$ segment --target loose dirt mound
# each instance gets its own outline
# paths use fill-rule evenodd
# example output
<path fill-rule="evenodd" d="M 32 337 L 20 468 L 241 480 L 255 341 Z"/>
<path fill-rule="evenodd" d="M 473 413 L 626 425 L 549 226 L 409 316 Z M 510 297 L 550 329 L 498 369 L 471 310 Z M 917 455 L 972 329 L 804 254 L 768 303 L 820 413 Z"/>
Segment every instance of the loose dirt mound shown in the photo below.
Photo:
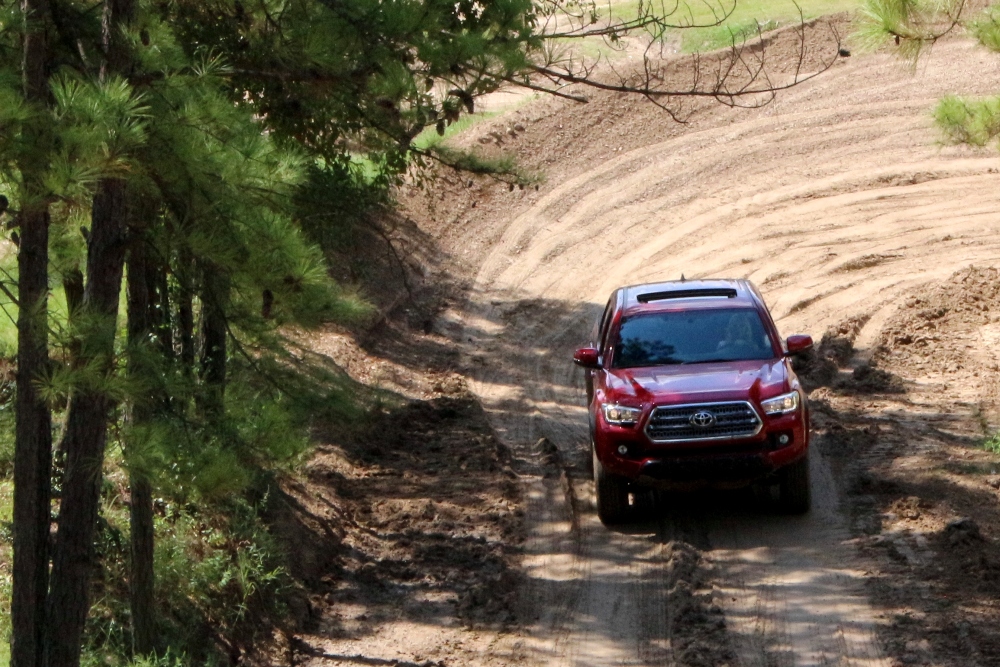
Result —
<path fill-rule="evenodd" d="M 683 542 L 671 541 L 664 546 L 665 560 L 664 564 L 667 606 L 669 612 L 666 620 L 667 634 L 671 639 L 669 648 L 651 646 L 644 654 L 644 660 L 650 664 L 675 664 L 679 667 L 715 667 L 732 661 L 735 656 L 728 637 L 721 607 L 712 602 L 711 585 L 707 569 L 700 552 L 692 546 Z"/>
<path fill-rule="evenodd" d="M 515 621 L 514 610 L 521 577 L 515 555 L 522 538 L 523 511 L 517 475 L 510 469 L 510 452 L 495 436 L 476 400 L 459 390 L 452 396 L 413 402 L 386 411 L 367 429 L 346 438 L 336 424 L 318 428 L 315 435 L 322 443 L 300 480 L 286 484 L 285 510 L 274 526 L 292 551 L 293 572 L 305 595 L 296 608 L 303 633 L 288 645 L 289 659 L 296 662 L 350 660 L 360 651 L 402 664 L 465 664 L 483 648 L 468 640 L 468 632 L 477 628 L 503 629 Z M 437 627 L 425 640 L 415 635 L 409 642 L 373 646 L 369 638 L 424 626 Z M 440 643 L 447 634 L 458 643 Z"/>
<path fill-rule="evenodd" d="M 898 314 L 891 319 L 879 337 L 877 357 L 906 370 L 951 375 L 965 372 L 977 377 L 982 371 L 998 369 L 992 350 L 1000 339 L 1000 271 L 994 268 L 977 268 L 971 267 L 956 274 L 949 280 L 908 298 Z"/>
<path fill-rule="evenodd" d="M 888 621 L 881 634 L 891 655 L 898 656 L 901 665 L 990 665 L 1000 662 L 1000 564 L 996 557 L 1000 527 L 998 456 L 979 447 L 992 431 L 987 415 L 995 413 L 996 363 L 986 358 L 995 353 L 981 337 L 1000 317 L 1000 270 L 970 267 L 937 284 L 911 293 L 877 337 L 876 359 L 887 371 L 905 382 L 905 396 L 882 395 L 878 400 L 826 393 L 823 400 L 822 444 L 851 493 L 846 497 L 859 547 L 872 561 L 867 590 Z"/>
<path fill-rule="evenodd" d="M 793 359 L 793 367 L 808 391 L 820 386 L 830 385 L 838 381 L 841 368 L 849 365 L 854 353 L 854 343 L 861 330 L 871 317 L 867 315 L 858 315 L 850 318 L 827 330 L 817 346 L 812 350 Z"/>

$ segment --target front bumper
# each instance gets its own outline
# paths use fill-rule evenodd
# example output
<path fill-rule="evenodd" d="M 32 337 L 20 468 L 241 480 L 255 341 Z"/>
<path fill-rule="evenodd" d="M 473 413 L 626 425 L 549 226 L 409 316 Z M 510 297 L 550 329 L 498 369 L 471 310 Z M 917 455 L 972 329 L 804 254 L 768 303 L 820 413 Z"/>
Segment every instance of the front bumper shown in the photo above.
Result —
<path fill-rule="evenodd" d="M 600 422 L 593 435 L 595 451 L 601 463 L 608 472 L 624 477 L 638 484 L 670 489 L 719 488 L 739 488 L 770 477 L 782 468 L 803 458 L 807 454 L 809 433 L 807 418 L 802 413 L 766 418 L 763 427 L 754 437 L 727 441 L 710 440 L 675 443 L 654 443 L 637 427 L 619 427 Z M 785 445 L 780 442 L 781 435 L 790 441 Z M 623 445 L 625 454 L 618 452 Z"/>

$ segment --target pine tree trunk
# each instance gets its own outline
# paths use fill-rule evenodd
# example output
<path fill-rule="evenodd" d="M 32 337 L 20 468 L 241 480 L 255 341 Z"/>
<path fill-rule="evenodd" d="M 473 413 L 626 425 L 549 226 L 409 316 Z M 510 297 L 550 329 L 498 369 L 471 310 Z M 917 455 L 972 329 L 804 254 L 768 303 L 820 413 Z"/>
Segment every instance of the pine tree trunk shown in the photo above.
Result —
<path fill-rule="evenodd" d="M 154 572 L 154 533 L 151 483 L 140 463 L 132 459 L 129 476 L 131 493 L 130 516 L 130 544 L 131 560 L 130 599 L 134 655 L 148 656 L 155 651 Z M 128 359 L 128 373 L 134 376 L 143 373 L 142 360 L 149 351 L 140 349 L 146 345 L 155 319 L 156 294 L 150 282 L 151 275 L 145 238 L 140 233 L 136 233 L 129 252 L 127 278 L 127 324 L 129 351 L 138 352 Z M 148 422 L 155 397 L 134 396 L 127 415 L 134 427 Z"/>
<path fill-rule="evenodd" d="M 66 273 L 63 279 L 63 287 L 67 305 L 67 311 L 71 316 L 82 304 L 84 289 L 84 277 L 82 271 L 78 268 L 74 268 Z"/>
<path fill-rule="evenodd" d="M 18 367 L 16 381 L 16 437 L 14 471 L 14 544 L 11 667 L 39 667 L 41 663 L 45 616 L 45 598 L 48 580 L 48 543 L 50 522 L 51 468 L 51 414 L 48 406 L 39 394 L 38 381 L 45 373 L 49 364 L 47 340 L 47 251 L 49 216 L 46 210 L 23 211 L 20 219 L 21 239 L 18 257 L 20 307 L 18 321 Z"/>
<path fill-rule="evenodd" d="M 93 544 L 99 505 L 108 416 L 112 403 L 107 394 L 99 388 L 89 387 L 82 390 L 71 399 L 62 446 L 66 459 L 47 607 L 47 635 L 44 667 L 75 667 L 79 665 L 82 633 L 89 607 L 89 590 L 93 561 Z M 81 355 L 88 367 L 92 362 L 109 374 L 112 370 L 116 322 L 124 261 L 126 226 L 125 182 L 118 179 L 104 179 L 98 185 L 98 191 L 93 200 L 92 221 L 87 262 L 87 282 L 82 308 L 96 324 L 86 333 Z"/>
<path fill-rule="evenodd" d="M 42 667 L 79 667 L 81 642 L 90 600 L 89 591 L 94 556 L 93 545 L 99 506 L 103 463 L 109 414 L 112 404 L 110 397 L 99 387 L 85 387 L 71 399 L 61 448 L 67 454 L 46 609 L 46 639 Z M 92 206 L 91 229 L 88 242 L 87 277 L 82 309 L 94 322 L 87 332 L 81 350 L 81 359 L 109 374 L 113 372 L 114 343 L 126 245 L 126 183 L 123 179 L 105 178 L 98 183 Z M 102 26 L 105 60 L 101 73 L 102 80 L 110 73 L 130 74 L 130 53 L 123 27 L 132 21 L 135 0 L 105 0 Z"/>
<path fill-rule="evenodd" d="M 51 134 L 43 113 L 39 113 L 25 129 L 25 139 L 33 148 L 18 166 L 24 180 L 24 199 L 19 220 L 21 238 L 18 252 L 19 288 L 18 343 L 15 411 L 16 415 L 14 477 L 14 519 L 11 667 L 41 667 L 45 627 L 45 598 L 48 581 L 48 542 L 50 525 L 51 461 L 52 454 L 50 409 L 39 392 L 38 382 L 48 371 L 48 236 L 49 216 L 42 179 L 51 146 Z M 28 21 L 24 29 L 23 75 L 26 101 L 39 107 L 47 106 L 49 55 L 47 32 L 50 14 L 47 0 L 22 0 L 22 11 Z"/>
<path fill-rule="evenodd" d="M 79 312 L 83 302 L 85 287 L 85 279 L 82 271 L 78 268 L 74 268 L 66 273 L 63 278 L 63 287 L 69 320 L 72 324 L 75 315 Z M 78 340 L 71 340 L 69 347 L 70 366 L 76 367 L 78 358 L 80 354 L 80 348 Z"/>
<path fill-rule="evenodd" d="M 224 411 L 224 400 L 227 365 L 227 332 L 226 309 L 230 287 L 228 277 L 218 267 L 205 265 L 203 269 L 202 322 L 203 345 L 201 363 L 201 372 L 204 389 L 203 404 L 204 413 L 209 416 L 221 416 Z"/>
<path fill-rule="evenodd" d="M 65 274 L 63 278 L 63 288 L 67 306 L 68 320 L 72 329 L 75 315 L 79 312 L 82 305 L 85 287 L 85 280 L 82 270 L 76 267 Z M 79 359 L 81 351 L 79 339 L 74 338 L 69 341 L 67 348 L 70 366 L 75 369 L 79 367 Z M 65 452 L 60 450 L 55 453 L 56 475 L 65 461 Z"/>
<path fill-rule="evenodd" d="M 148 478 L 144 473 L 133 471 L 130 475 L 131 498 L 130 515 L 130 547 L 132 566 L 130 585 L 130 602 L 132 618 L 133 648 L 135 656 L 150 656 L 156 649 L 156 633 L 154 599 L 155 582 L 154 567 L 154 521 L 152 501 L 152 487 Z"/>
<path fill-rule="evenodd" d="M 188 252 L 182 250 L 178 259 L 179 269 L 177 276 L 180 288 L 178 302 L 178 330 L 180 338 L 180 358 L 183 370 L 188 377 L 193 375 L 195 359 L 194 320 L 192 275 L 194 271 L 193 260 Z"/>

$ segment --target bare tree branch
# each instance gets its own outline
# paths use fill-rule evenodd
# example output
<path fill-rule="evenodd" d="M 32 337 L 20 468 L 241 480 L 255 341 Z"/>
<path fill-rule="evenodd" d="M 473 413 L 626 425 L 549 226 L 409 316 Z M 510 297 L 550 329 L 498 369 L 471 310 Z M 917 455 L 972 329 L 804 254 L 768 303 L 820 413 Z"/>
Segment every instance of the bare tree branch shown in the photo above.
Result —
<path fill-rule="evenodd" d="M 677 66 L 678 60 L 663 57 L 663 42 L 651 41 L 644 49 L 641 64 L 628 72 L 620 71 L 610 62 L 601 67 L 600 58 L 587 62 L 553 52 L 544 53 L 542 60 L 531 66 L 534 75 L 548 82 L 552 87 L 543 86 L 531 81 L 511 80 L 516 84 L 526 88 L 572 97 L 576 96 L 561 91 L 567 86 L 577 85 L 610 92 L 641 95 L 666 111 L 672 109 L 671 118 L 680 119 L 674 101 L 684 98 L 710 98 L 732 107 L 755 108 L 768 104 L 777 93 L 809 80 L 831 67 L 838 57 L 841 41 L 835 27 L 830 25 L 831 42 L 829 54 L 821 59 L 816 70 L 803 74 L 808 57 L 806 23 L 801 9 L 797 4 L 800 21 L 797 28 L 798 54 L 790 79 L 783 81 L 775 79 L 767 57 L 769 47 L 759 24 L 753 42 L 745 39 L 739 44 L 735 33 L 728 51 L 711 54 L 693 54 L 690 58 L 691 83 L 684 87 L 668 85 L 668 68 Z M 712 71 L 705 68 L 707 63 L 712 63 Z M 659 43 L 660 53 L 655 52 Z"/>

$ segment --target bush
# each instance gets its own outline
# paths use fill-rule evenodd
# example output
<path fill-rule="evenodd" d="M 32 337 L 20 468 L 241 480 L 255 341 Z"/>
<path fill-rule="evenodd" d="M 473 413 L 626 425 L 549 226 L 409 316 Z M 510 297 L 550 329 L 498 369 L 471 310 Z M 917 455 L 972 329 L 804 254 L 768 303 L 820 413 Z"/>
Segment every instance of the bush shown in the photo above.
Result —
<path fill-rule="evenodd" d="M 267 502 L 266 492 L 259 507 L 239 498 L 225 505 L 199 509 L 157 501 L 155 566 L 159 646 L 162 657 L 156 660 L 129 662 L 131 643 L 127 584 L 128 560 L 128 508 L 117 498 L 104 503 L 98 544 L 102 571 L 95 578 L 94 603 L 87 623 L 86 666 L 180 667 L 187 665 L 229 664 L 229 647 L 252 645 L 273 621 L 286 613 L 281 598 L 291 581 L 284 568 L 277 543 L 266 530 L 257 510 Z"/>

